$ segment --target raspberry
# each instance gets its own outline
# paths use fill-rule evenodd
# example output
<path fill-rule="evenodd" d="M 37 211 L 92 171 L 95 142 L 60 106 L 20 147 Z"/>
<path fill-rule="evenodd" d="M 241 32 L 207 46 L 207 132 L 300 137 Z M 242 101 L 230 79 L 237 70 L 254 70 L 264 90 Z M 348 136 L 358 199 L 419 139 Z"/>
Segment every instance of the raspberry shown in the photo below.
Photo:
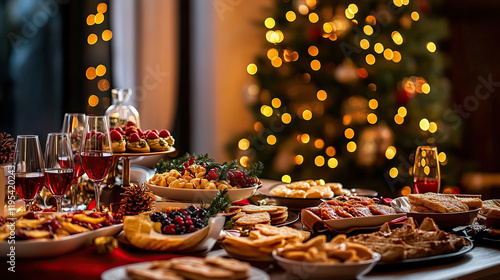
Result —
<path fill-rule="evenodd" d="M 210 171 L 209 171 L 207 176 L 206 177 L 207 180 L 218 180 L 219 175 L 218 173 L 218 169 L 214 167 L 215 168 L 210 169 Z"/>

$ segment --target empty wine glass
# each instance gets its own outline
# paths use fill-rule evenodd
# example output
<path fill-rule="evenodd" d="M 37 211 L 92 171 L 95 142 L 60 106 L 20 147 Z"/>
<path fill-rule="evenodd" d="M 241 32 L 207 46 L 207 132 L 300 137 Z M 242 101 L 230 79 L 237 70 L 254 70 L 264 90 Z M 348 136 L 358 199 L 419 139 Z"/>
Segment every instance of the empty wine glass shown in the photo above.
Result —
<path fill-rule="evenodd" d="M 113 164 L 113 158 L 111 140 L 109 133 L 109 119 L 105 116 L 87 116 L 85 124 L 83 142 L 82 140 L 80 153 L 82 160 L 82 165 L 89 178 L 94 182 L 96 209 L 98 212 L 100 209 L 100 184 L 104 179 L 110 170 Z"/>
<path fill-rule="evenodd" d="M 38 136 L 36 135 L 19 135 L 16 140 L 16 144 L 13 163 L 15 176 L 15 186 L 16 192 L 24 201 L 26 206 L 26 210 L 30 211 L 32 203 L 42 187 L 44 186 L 44 168 L 43 159 Z"/>
<path fill-rule="evenodd" d="M 81 147 L 81 141 L 83 137 L 83 133 L 85 124 L 85 119 L 86 115 L 81 113 L 65 113 L 62 129 L 62 132 L 68 134 L 70 138 L 71 143 L 71 147 L 73 154 L 74 168 L 73 185 L 71 189 L 71 204 L 73 208 L 77 207 L 77 185 L 80 179 L 85 172 L 82 167 L 81 160 L 79 152 Z"/>
<path fill-rule="evenodd" d="M 49 133 L 48 135 L 44 159 L 45 169 L 45 180 L 46 186 L 56 200 L 57 204 L 57 211 L 61 213 L 62 207 L 62 199 L 72 185 L 74 170 L 73 154 L 70 145 L 70 140 L 67 133 Z"/>
<path fill-rule="evenodd" d="M 413 171 L 415 191 L 417 193 L 423 193 L 430 192 L 439 193 L 440 189 L 440 170 L 438 158 L 438 152 L 436 147 L 426 146 L 419 146 L 416 151 Z"/>

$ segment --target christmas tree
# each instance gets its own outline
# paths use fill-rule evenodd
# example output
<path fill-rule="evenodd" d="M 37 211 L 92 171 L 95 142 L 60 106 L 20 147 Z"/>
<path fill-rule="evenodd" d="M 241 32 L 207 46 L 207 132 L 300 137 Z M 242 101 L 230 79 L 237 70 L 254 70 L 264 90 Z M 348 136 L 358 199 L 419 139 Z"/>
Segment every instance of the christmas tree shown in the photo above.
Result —
<path fill-rule="evenodd" d="M 264 50 L 246 69 L 255 81 L 247 89 L 247 98 L 255 118 L 253 130 L 238 137 L 235 154 L 244 166 L 256 161 L 262 161 L 266 167 L 262 177 L 280 180 L 285 182 L 306 179 L 321 179 L 341 182 L 346 187 L 359 187 L 376 189 L 383 193 L 409 193 L 411 184 L 412 152 L 420 145 L 436 145 L 441 152 L 439 156 L 442 165 L 447 163 L 447 151 L 452 151 L 459 141 L 458 121 L 449 109 L 450 86 L 444 75 L 447 60 L 437 45 L 447 37 L 447 23 L 437 12 L 437 3 L 424 0 L 361 0 L 357 1 L 297 0 L 277 0 L 271 16 L 263 20 Z M 451 176 L 442 175 L 451 182 Z M 446 174 L 446 167 L 441 171 Z"/>

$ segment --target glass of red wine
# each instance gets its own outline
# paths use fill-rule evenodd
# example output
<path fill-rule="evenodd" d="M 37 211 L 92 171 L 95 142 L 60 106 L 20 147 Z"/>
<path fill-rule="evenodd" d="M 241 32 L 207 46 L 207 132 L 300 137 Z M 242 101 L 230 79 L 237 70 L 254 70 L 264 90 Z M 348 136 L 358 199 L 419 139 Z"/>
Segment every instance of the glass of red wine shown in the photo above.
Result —
<path fill-rule="evenodd" d="M 40 190 L 44 185 L 44 166 L 42 154 L 38 136 L 36 135 L 18 135 L 16 141 L 16 145 L 13 162 L 15 177 L 15 185 L 16 193 L 24 200 L 26 207 L 26 211 L 30 211 L 32 202 L 33 202 Z"/>
<path fill-rule="evenodd" d="M 81 113 L 65 113 L 62 129 L 62 132 L 68 134 L 70 138 L 71 143 L 71 147 L 73 154 L 74 168 L 73 185 L 71 189 L 71 203 L 73 208 L 77 208 L 78 204 L 77 197 L 77 185 L 80 179 L 85 172 L 82 167 L 81 162 L 80 154 L 81 142 L 83 138 L 83 134 L 85 123 L 85 119 L 86 115 Z"/>
<path fill-rule="evenodd" d="M 56 200 L 57 204 L 57 212 L 62 212 L 62 201 L 64 196 L 68 191 L 72 185 L 75 165 L 74 166 L 73 155 L 71 148 L 69 135 L 65 133 L 49 133 L 47 140 L 44 159 L 45 172 L 45 182 L 46 186 Z"/>
<path fill-rule="evenodd" d="M 109 133 L 109 118 L 106 116 L 87 116 L 85 124 L 83 140 L 81 144 L 80 154 L 82 161 L 82 165 L 84 170 L 88 176 L 94 183 L 96 210 L 100 212 L 100 192 L 101 194 L 100 183 L 103 181 L 113 165 L 113 158 L 111 140 Z"/>
<path fill-rule="evenodd" d="M 413 171 L 414 181 L 414 188 L 416 193 L 426 193 L 428 192 L 439 193 L 440 189 L 440 168 L 438 158 L 438 152 L 436 147 L 426 146 L 419 146 L 416 151 Z"/>

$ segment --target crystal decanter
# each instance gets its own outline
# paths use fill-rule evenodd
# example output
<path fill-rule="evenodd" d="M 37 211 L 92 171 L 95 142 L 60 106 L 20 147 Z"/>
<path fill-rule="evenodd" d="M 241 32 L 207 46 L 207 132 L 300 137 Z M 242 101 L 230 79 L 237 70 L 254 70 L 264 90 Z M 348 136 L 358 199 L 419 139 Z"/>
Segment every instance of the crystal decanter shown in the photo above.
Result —
<path fill-rule="evenodd" d="M 132 93 L 132 89 L 126 88 L 119 88 L 115 89 L 112 89 L 113 104 L 106 110 L 106 115 L 109 116 L 110 122 L 110 127 L 124 126 L 129 120 L 135 123 L 137 127 L 140 127 L 140 123 L 139 114 L 136 108 L 128 103 L 129 100 Z"/>

